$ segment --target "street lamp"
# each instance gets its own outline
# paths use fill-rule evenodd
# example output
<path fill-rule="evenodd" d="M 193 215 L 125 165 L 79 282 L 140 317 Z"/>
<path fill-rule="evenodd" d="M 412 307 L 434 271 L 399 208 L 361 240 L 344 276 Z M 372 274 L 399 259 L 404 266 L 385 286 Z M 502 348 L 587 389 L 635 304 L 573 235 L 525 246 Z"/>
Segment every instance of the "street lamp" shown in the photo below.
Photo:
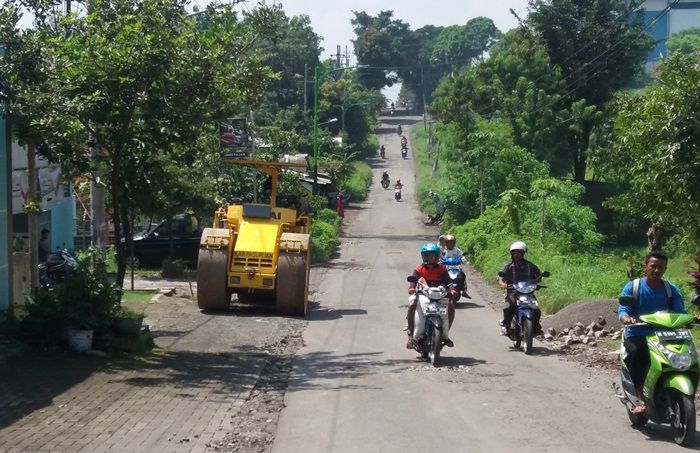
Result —
<path fill-rule="evenodd" d="M 353 67 L 343 67 L 327 70 L 322 64 L 315 67 L 314 73 L 313 96 L 313 171 L 314 175 L 313 179 L 312 194 L 317 196 L 318 192 L 318 156 L 319 152 L 318 133 L 318 89 L 321 82 L 325 76 L 332 73 L 367 66 L 361 65 Z"/>

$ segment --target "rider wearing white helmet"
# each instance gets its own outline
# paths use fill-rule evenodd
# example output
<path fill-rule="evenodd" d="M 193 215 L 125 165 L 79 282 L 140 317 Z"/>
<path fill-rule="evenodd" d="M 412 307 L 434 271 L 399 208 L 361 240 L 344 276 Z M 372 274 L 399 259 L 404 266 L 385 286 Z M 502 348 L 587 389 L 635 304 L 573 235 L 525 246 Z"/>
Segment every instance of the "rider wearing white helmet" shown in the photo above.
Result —
<path fill-rule="evenodd" d="M 539 282 L 542 276 L 539 268 L 532 263 L 526 260 L 527 250 L 527 245 L 521 241 L 517 241 L 512 243 L 509 249 L 511 257 L 511 261 L 503 266 L 499 273 L 507 275 L 507 277 L 498 277 L 498 282 L 500 286 L 506 290 L 506 294 L 503 307 L 503 319 L 501 320 L 502 334 L 508 335 L 510 324 L 515 312 L 517 306 L 515 296 L 517 295 L 510 285 L 519 281 L 527 280 Z M 535 311 L 535 331 L 538 332 L 542 329 L 539 322 L 541 313 L 538 308 Z"/>

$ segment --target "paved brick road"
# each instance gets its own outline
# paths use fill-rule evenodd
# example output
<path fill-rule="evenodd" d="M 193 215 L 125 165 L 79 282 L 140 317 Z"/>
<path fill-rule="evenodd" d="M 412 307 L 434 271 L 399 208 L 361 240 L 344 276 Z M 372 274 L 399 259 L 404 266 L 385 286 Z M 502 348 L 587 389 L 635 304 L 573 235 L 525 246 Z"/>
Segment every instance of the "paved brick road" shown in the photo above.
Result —
<path fill-rule="evenodd" d="M 212 451 L 211 445 L 221 441 L 230 427 L 230 421 L 249 394 L 270 356 L 265 349 L 285 335 L 285 319 L 258 313 L 230 315 L 208 315 L 200 313 L 192 301 L 176 297 L 164 297 L 148 307 L 147 317 L 159 347 L 155 354 L 146 358 L 129 357 L 114 359 L 49 352 L 35 353 L 0 369 L 0 452 L 195 452 Z"/>

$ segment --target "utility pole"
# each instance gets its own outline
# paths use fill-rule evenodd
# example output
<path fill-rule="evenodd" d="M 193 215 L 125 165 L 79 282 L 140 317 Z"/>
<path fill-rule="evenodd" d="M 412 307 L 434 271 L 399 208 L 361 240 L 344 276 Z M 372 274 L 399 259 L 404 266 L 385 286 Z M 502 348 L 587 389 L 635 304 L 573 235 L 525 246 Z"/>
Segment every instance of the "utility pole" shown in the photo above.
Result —
<path fill-rule="evenodd" d="M 39 208 L 39 212 L 27 214 L 28 224 L 29 248 L 29 258 L 30 280 L 31 288 L 37 288 L 39 285 L 38 268 L 38 243 L 39 239 L 38 230 L 38 218 L 41 211 Z M 28 191 L 27 200 L 33 202 L 39 202 L 37 195 L 37 184 L 36 153 L 34 143 L 27 144 L 27 157 L 28 163 L 27 167 L 28 175 Z"/>
<path fill-rule="evenodd" d="M 304 78 L 303 101 L 303 110 L 305 117 L 305 119 L 308 115 L 308 65 L 309 64 L 305 63 L 304 68 Z"/>

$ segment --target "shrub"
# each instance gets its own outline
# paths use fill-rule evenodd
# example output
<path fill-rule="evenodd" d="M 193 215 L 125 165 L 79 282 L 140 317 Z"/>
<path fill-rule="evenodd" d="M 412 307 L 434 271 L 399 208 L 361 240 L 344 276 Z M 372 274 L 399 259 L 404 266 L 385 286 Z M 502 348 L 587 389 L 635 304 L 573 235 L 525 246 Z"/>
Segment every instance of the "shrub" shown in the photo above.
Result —
<path fill-rule="evenodd" d="M 312 262 L 316 263 L 328 261 L 332 256 L 339 243 L 338 237 L 339 233 L 339 229 L 333 224 L 317 220 L 312 223 L 311 234 L 312 249 L 311 252 Z"/>
<path fill-rule="evenodd" d="M 355 162 L 353 165 L 353 170 L 349 177 L 344 181 L 343 185 L 345 190 L 350 196 L 350 200 L 357 201 L 364 201 L 367 197 L 372 178 L 372 171 L 368 164 L 364 162 Z"/>

